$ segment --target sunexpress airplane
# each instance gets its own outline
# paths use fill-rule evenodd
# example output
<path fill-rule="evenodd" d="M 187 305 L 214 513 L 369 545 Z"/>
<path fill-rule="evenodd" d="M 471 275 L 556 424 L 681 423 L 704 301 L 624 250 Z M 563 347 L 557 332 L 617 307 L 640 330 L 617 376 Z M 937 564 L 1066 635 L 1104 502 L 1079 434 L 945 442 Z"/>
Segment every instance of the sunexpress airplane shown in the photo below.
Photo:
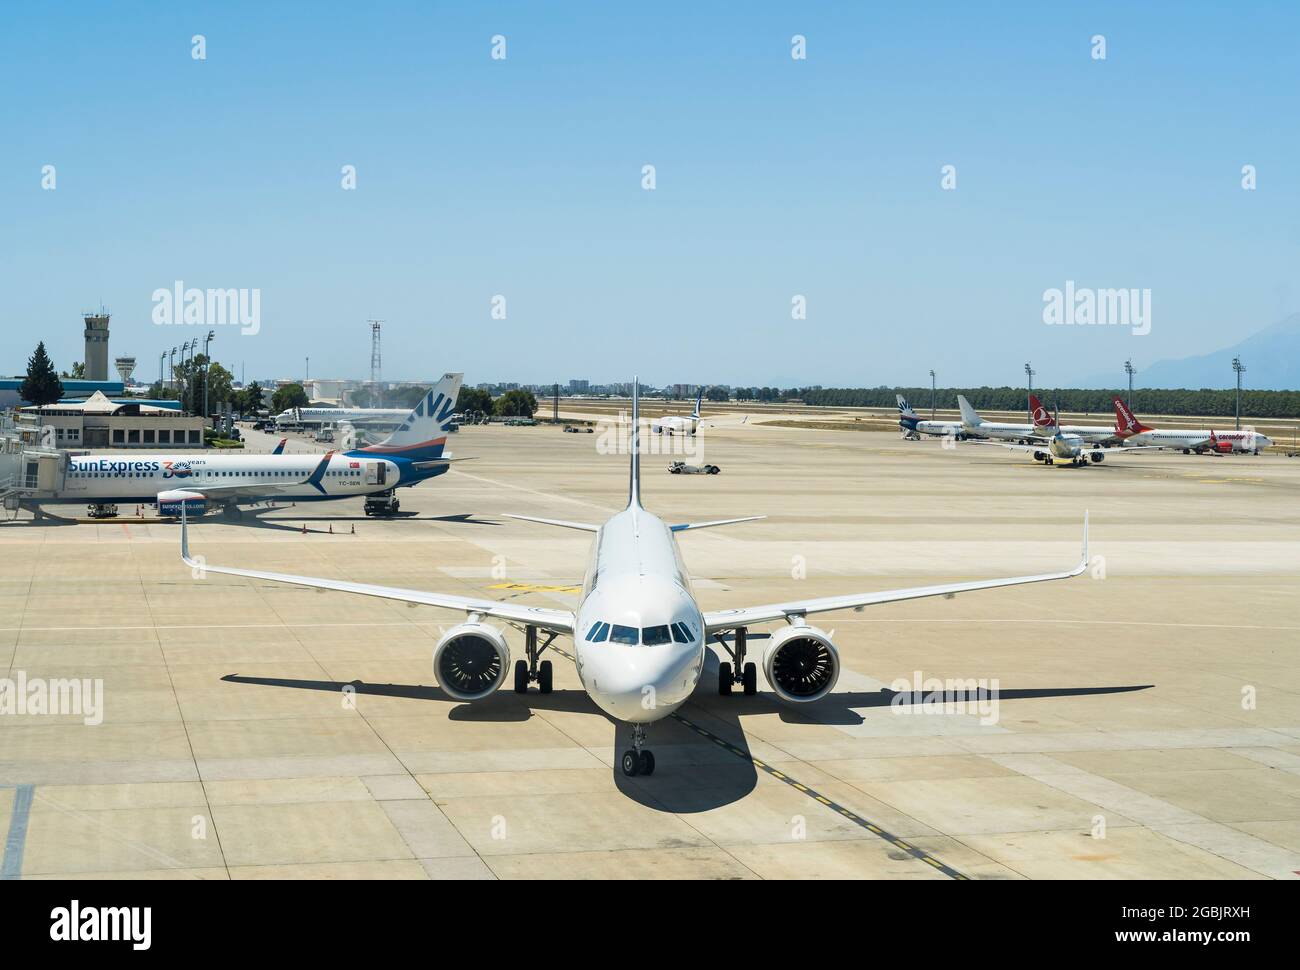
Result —
<path fill-rule="evenodd" d="M 219 507 L 228 518 L 240 518 L 240 505 L 269 501 L 322 501 L 370 495 L 418 484 L 446 472 L 454 458 L 444 452 L 446 435 L 462 380 L 460 373 L 444 375 L 392 433 L 380 443 L 342 453 L 247 455 L 142 454 L 90 455 L 70 458 L 63 488 L 54 499 L 41 499 L 40 504 L 88 504 L 95 515 L 102 507 L 119 504 L 156 504 L 162 516 L 180 516 L 182 508 L 192 517 Z"/>

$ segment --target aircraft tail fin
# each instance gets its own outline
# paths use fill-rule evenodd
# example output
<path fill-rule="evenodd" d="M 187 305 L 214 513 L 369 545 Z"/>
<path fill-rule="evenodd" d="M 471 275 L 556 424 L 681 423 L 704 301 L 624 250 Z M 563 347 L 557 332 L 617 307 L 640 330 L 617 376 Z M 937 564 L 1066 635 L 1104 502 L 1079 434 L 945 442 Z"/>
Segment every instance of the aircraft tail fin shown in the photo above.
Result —
<path fill-rule="evenodd" d="M 1116 418 L 1116 435 L 1122 438 L 1153 430 L 1139 421 L 1128 406 L 1119 396 L 1115 394 L 1113 402 Z"/>
<path fill-rule="evenodd" d="M 348 452 L 353 456 L 397 457 L 415 461 L 430 461 L 441 457 L 446 441 L 447 431 L 463 379 L 461 373 L 448 373 L 430 389 L 396 429 L 381 442 Z"/>
<path fill-rule="evenodd" d="M 629 493 L 628 508 L 641 508 L 640 485 L 640 442 L 639 407 L 639 379 L 634 377 L 632 397 L 630 453 Z"/>
<path fill-rule="evenodd" d="M 1030 394 L 1029 399 L 1034 429 L 1038 431 L 1055 432 L 1059 426 L 1059 422 L 1049 414 L 1036 395 Z"/>
<path fill-rule="evenodd" d="M 963 425 L 971 426 L 977 426 L 983 423 L 983 419 L 979 415 L 964 395 L 958 394 L 958 401 Z"/>
<path fill-rule="evenodd" d="M 691 416 L 694 421 L 698 422 L 701 417 L 701 408 L 702 398 L 705 390 L 702 384 L 699 389 L 693 411 Z"/>

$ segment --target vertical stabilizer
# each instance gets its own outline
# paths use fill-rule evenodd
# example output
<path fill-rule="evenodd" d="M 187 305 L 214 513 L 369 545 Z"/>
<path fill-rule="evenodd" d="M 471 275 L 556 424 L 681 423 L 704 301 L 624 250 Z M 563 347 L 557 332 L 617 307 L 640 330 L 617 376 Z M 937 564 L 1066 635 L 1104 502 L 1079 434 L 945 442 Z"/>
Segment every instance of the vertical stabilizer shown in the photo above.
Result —
<path fill-rule="evenodd" d="M 630 474 L 628 507 L 641 508 L 640 485 L 640 452 L 639 439 L 640 435 L 639 416 L 639 379 L 634 377 L 632 396 L 630 452 Z"/>

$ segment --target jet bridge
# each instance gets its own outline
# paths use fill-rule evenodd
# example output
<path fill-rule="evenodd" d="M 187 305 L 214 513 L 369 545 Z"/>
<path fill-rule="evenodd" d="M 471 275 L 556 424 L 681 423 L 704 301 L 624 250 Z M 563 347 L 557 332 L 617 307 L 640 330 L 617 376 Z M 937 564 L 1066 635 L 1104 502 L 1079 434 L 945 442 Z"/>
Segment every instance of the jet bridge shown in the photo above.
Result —
<path fill-rule="evenodd" d="M 0 416 L 0 503 L 6 511 L 15 512 L 24 504 L 44 498 L 52 498 L 63 488 L 68 463 L 66 454 L 58 449 L 45 443 L 40 426 Z"/>

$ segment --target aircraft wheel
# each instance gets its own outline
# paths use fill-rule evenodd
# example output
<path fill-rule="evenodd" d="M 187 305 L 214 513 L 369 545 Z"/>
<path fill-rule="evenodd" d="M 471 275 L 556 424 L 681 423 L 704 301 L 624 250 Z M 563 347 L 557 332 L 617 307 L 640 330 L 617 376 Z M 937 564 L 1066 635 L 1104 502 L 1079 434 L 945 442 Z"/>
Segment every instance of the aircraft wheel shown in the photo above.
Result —
<path fill-rule="evenodd" d="M 732 664 L 728 662 L 722 662 L 719 666 L 718 679 L 719 694 L 722 696 L 730 696 L 732 692 L 733 682 Z"/>
<path fill-rule="evenodd" d="M 540 662 L 538 676 L 539 691 L 543 694 L 548 694 L 552 692 L 553 676 L 553 668 L 550 660 Z"/>
<path fill-rule="evenodd" d="M 752 661 L 745 664 L 743 671 L 743 688 L 745 696 L 755 696 L 757 689 L 756 666 Z"/>
<path fill-rule="evenodd" d="M 516 661 L 514 672 L 514 691 L 519 694 L 523 694 L 527 692 L 528 678 L 528 664 L 522 659 Z"/>
<path fill-rule="evenodd" d="M 635 751 L 629 749 L 622 754 L 621 763 L 622 770 L 625 776 L 630 777 L 636 776 L 639 772 L 640 768 L 640 760 Z"/>
<path fill-rule="evenodd" d="M 638 773 L 647 776 L 653 774 L 655 767 L 655 759 L 651 751 L 647 750 L 642 750 L 640 757 L 640 761 L 638 767 Z"/>

